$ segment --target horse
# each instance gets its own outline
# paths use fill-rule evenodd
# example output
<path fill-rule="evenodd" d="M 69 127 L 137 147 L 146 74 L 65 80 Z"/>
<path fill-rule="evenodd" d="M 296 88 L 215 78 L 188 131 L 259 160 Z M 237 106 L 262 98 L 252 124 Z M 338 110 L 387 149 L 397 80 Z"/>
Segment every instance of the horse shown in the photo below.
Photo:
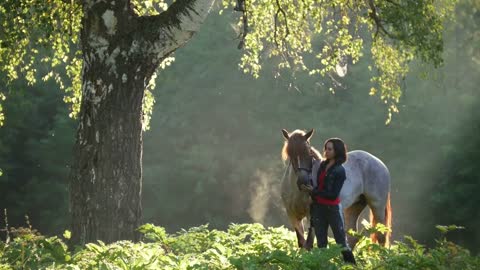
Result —
<path fill-rule="evenodd" d="M 358 231 L 357 224 L 358 217 L 367 205 L 370 209 L 370 222 L 373 227 L 378 223 L 384 224 L 390 230 L 384 234 L 379 232 L 371 235 L 372 242 L 388 247 L 390 243 L 392 219 L 392 212 L 390 200 L 390 184 L 391 180 L 389 170 L 381 160 L 368 152 L 360 150 L 355 150 L 347 153 L 347 162 L 343 163 L 346 173 L 346 179 L 339 195 L 344 216 L 346 233 L 351 229 Z M 282 158 L 284 162 L 288 160 L 282 182 L 281 196 L 288 218 L 296 233 L 298 246 L 310 250 L 313 246 L 313 240 L 314 236 L 313 229 L 310 225 L 310 217 L 309 210 L 311 202 L 311 198 L 306 192 L 299 190 L 297 182 L 309 179 L 311 174 L 313 159 L 322 160 L 322 156 L 310 143 L 310 139 L 314 133 L 313 129 L 308 132 L 301 130 L 296 130 L 290 133 L 283 128 L 282 133 L 285 140 L 282 150 Z M 347 240 L 352 250 L 359 240 L 347 234 Z M 304 218 L 306 218 L 306 224 L 309 229 L 307 239 L 304 238 Z"/>

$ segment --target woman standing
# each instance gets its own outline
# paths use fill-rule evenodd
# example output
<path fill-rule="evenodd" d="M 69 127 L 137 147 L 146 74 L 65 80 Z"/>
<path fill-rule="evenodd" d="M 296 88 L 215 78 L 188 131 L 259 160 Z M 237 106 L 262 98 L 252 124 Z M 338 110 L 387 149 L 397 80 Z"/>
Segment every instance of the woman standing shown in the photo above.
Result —
<path fill-rule="evenodd" d="M 309 192 L 312 198 L 312 204 L 310 208 L 311 220 L 311 224 L 314 229 L 317 240 L 318 247 L 322 248 L 327 246 L 327 240 L 328 226 L 330 226 L 334 235 L 335 241 L 343 247 L 342 254 L 345 262 L 356 264 L 353 254 L 347 243 L 344 228 L 343 211 L 341 207 L 339 195 L 344 182 L 346 178 L 345 170 L 342 164 L 346 162 L 347 158 L 347 151 L 346 146 L 342 140 L 338 138 L 331 138 L 326 141 L 324 145 L 324 156 L 326 159 L 322 161 L 318 160 L 314 162 L 312 169 L 312 185 L 302 185 L 301 189 Z"/>

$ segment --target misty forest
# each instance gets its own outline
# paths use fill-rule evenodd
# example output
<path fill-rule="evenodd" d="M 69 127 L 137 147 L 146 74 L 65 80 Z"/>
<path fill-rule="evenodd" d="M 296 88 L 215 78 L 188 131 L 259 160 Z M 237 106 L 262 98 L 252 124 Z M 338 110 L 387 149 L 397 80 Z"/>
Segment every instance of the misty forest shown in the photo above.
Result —
<path fill-rule="evenodd" d="M 474 0 L 70 0 L 0 0 L 0 269 L 480 269 L 480 111 L 480 2 Z M 355 265 L 343 261 L 341 248 L 329 231 L 328 248 L 304 248 L 286 210 L 283 188 L 291 165 L 295 178 L 301 174 L 295 167 L 298 157 L 282 157 L 282 149 L 294 133 L 313 131 L 308 143 L 323 154 L 325 140 L 334 137 L 342 138 L 349 151 L 363 150 L 380 159 L 390 174 L 389 197 L 391 223 L 373 220 L 368 206 L 360 209 L 356 229 L 344 231 L 349 239 L 355 239 Z M 375 240 L 375 235 L 389 238 L 388 245 Z M 347 169 L 347 182 L 354 178 Z M 309 222 L 304 220 L 306 239 Z"/>

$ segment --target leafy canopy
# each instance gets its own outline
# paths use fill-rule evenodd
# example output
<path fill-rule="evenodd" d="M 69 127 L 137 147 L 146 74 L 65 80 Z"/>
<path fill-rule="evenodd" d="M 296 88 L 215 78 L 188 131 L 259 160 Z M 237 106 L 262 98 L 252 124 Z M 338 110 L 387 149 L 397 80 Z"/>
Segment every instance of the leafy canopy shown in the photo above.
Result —
<path fill-rule="evenodd" d="M 39 76 L 43 80 L 54 79 L 61 90 L 65 92 L 64 101 L 70 105 L 70 117 L 74 118 L 78 115 L 82 96 L 81 89 L 81 70 L 83 62 L 80 45 L 80 33 L 82 13 L 82 6 L 76 1 L 54 0 L 50 1 L 34 0 L 5 0 L 0 7 L 0 23 L 2 30 L 0 30 L 0 72 L 5 74 L 5 78 L 1 78 L 8 84 L 22 76 L 30 84 L 34 84 Z M 154 15 L 166 9 L 167 5 L 162 0 L 149 1 L 133 0 L 134 10 L 139 16 L 146 15 Z M 144 111 L 144 129 L 148 129 L 148 125 L 154 102 L 153 96 L 150 91 L 155 87 L 154 80 L 156 76 L 152 76 L 143 105 Z M 173 57 L 168 57 L 159 65 L 162 69 L 171 64 Z M 5 100 L 4 90 L 0 89 L 0 102 Z M 2 108 L 0 104 L 0 126 L 3 119 Z"/>
<path fill-rule="evenodd" d="M 371 95 L 378 95 L 388 106 L 388 123 L 393 112 L 398 112 L 397 105 L 401 96 L 401 81 L 408 73 L 410 61 L 417 58 L 436 67 L 442 64 L 443 43 L 442 38 L 443 23 L 453 12 L 455 1 L 445 0 L 426 0 L 410 1 L 388 0 L 381 1 L 329 0 L 245 0 L 245 20 L 239 18 L 238 27 L 245 26 L 244 51 L 240 65 L 244 71 L 258 78 L 264 58 L 274 57 L 278 59 L 278 68 L 294 72 L 305 71 L 312 75 L 328 76 L 332 84 L 331 91 L 340 85 L 337 78 L 345 76 L 348 60 L 355 64 L 364 55 L 366 46 L 370 48 L 368 54 L 373 60 L 371 83 Z M 7 82 L 17 79 L 21 74 L 31 83 L 35 83 L 38 74 L 43 80 L 54 79 L 65 92 L 65 100 L 71 107 L 71 117 L 76 117 L 81 99 L 81 71 L 82 61 L 79 43 L 79 33 L 83 8 L 75 1 L 53 0 L 49 1 L 33 0 L 5 0 L 0 7 L 0 72 L 5 73 Z M 162 0 L 143 1 L 135 0 L 133 4 L 137 15 L 153 15 L 166 10 L 167 4 Z M 150 91 L 155 85 L 152 79 L 143 105 L 146 123 L 143 128 L 147 129 L 154 101 Z M 223 0 L 223 8 L 230 8 L 237 5 L 237 0 Z M 161 68 L 169 65 L 174 58 L 167 58 Z M 0 125 L 3 118 L 0 106 Z M 5 98 L 0 89 L 0 100 Z"/>
<path fill-rule="evenodd" d="M 442 56 L 443 46 L 442 33 L 444 21 L 452 15 L 456 1 L 441 0 L 437 1 L 429 0 L 410 1 L 388 0 L 377 1 L 371 0 L 362 1 L 348 0 L 246 0 L 245 6 L 248 28 L 244 43 L 245 52 L 240 65 L 244 71 L 259 77 L 263 58 L 278 57 L 278 68 L 305 71 L 312 75 L 317 74 L 330 77 L 334 87 L 340 85 L 337 77 L 344 77 L 346 70 L 346 61 L 350 60 L 355 65 L 365 53 L 365 49 L 369 47 L 368 55 L 372 58 L 373 65 L 369 68 L 376 71 L 371 77 L 372 87 L 369 95 L 377 94 L 388 106 L 389 114 L 387 124 L 390 120 L 392 112 L 398 112 L 397 105 L 401 96 L 401 81 L 409 71 L 409 64 L 415 58 L 438 67 L 443 61 Z M 224 8 L 237 5 L 236 0 L 224 0 Z M 244 27 L 244 20 L 239 20 L 239 27 Z"/>

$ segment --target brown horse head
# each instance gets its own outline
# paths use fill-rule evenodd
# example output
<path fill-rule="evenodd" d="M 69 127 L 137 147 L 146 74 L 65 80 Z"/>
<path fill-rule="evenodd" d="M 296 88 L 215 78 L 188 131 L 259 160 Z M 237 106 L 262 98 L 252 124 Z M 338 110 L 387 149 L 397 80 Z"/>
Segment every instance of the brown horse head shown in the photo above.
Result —
<path fill-rule="evenodd" d="M 285 139 L 286 139 L 282 151 L 282 156 L 283 160 L 289 159 L 298 179 L 297 182 L 300 183 L 308 183 L 310 176 L 312 165 L 312 158 L 317 159 L 321 159 L 320 153 L 314 148 L 310 144 L 310 139 L 314 132 L 313 128 L 310 131 L 306 132 L 302 130 L 296 130 L 290 133 L 286 130 L 282 128 L 282 133 Z"/>

